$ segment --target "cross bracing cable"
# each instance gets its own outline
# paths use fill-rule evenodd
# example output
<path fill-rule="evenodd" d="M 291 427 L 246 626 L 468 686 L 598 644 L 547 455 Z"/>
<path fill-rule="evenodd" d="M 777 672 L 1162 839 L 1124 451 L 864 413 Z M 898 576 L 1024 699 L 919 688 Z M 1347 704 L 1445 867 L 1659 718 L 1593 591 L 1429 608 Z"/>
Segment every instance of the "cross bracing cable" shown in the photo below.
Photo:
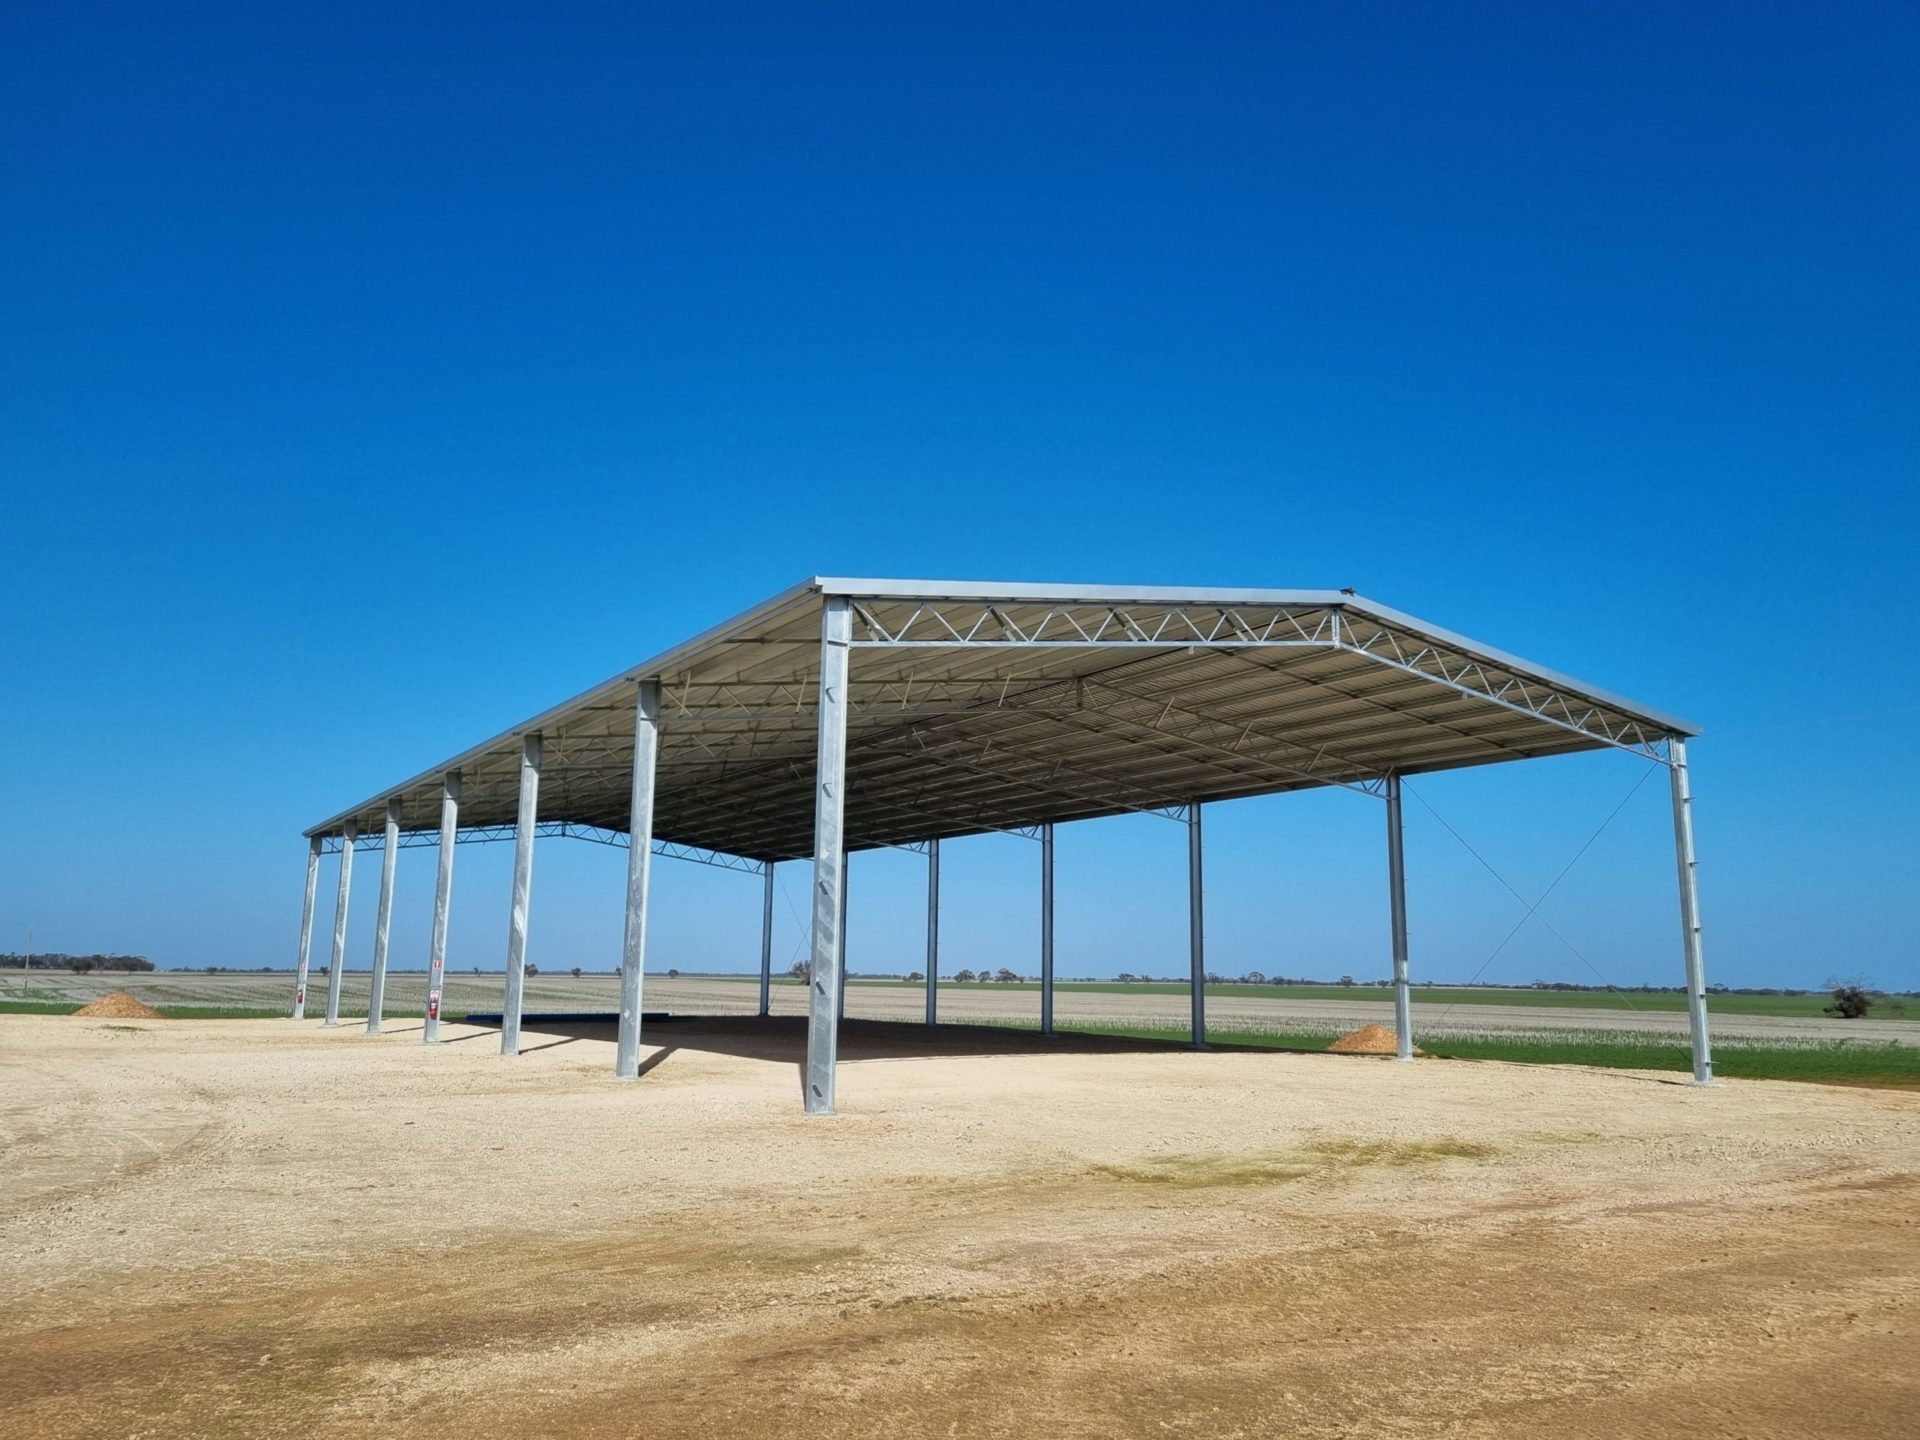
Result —
<path fill-rule="evenodd" d="M 1424 797 L 1403 781 L 1403 790 L 1414 797 L 1526 910 L 1484 960 L 1467 983 L 1470 988 L 1531 918 L 1536 918 L 1599 979 L 1608 992 L 1618 995 L 1630 1011 L 1641 1013 L 1628 994 L 1609 979 L 1580 949 L 1538 912 L 1540 907 L 1609 827 L 1651 775 L 1664 766 L 1651 761 L 1621 799 L 1581 845 L 1539 897 L 1531 903 Z M 1452 1001 L 1438 1016 L 1442 1021 L 1461 1001 Z"/>

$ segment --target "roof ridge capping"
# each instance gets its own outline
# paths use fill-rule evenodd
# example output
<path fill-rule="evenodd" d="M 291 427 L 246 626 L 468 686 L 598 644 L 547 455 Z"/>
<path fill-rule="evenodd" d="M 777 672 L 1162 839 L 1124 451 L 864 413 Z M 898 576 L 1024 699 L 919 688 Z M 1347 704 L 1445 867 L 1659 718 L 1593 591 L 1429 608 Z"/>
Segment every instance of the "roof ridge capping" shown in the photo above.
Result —
<path fill-rule="evenodd" d="M 1351 590 L 1309 588 L 1303 589 L 1173 586 L 1118 586 L 1052 582 L 974 581 L 886 578 L 858 578 L 815 575 L 808 585 L 824 594 L 856 598 L 1005 601 L 1011 603 L 1295 604 L 1310 605 L 1341 604 L 1355 597 Z"/>

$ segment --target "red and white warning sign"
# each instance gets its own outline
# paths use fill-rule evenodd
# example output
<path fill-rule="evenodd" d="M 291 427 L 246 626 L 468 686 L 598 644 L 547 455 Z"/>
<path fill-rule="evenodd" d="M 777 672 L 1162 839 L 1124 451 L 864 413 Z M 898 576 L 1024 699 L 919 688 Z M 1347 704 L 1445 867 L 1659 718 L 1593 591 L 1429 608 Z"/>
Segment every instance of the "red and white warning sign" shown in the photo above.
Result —
<path fill-rule="evenodd" d="M 438 991 L 430 992 L 428 1000 L 428 1018 L 437 1020 L 440 1010 L 440 995 Z"/>

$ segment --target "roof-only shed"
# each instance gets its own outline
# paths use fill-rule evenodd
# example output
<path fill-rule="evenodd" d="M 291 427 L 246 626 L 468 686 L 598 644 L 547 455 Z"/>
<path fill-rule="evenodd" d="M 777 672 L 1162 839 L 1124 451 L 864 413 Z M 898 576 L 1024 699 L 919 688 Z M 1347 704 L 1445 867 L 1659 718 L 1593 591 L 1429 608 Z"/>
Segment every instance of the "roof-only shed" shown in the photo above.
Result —
<path fill-rule="evenodd" d="M 1685 788 L 1686 721 L 1377 604 L 1349 591 L 1114 587 L 814 578 L 314 827 L 296 1014 L 303 1008 L 314 866 L 321 850 L 439 841 L 445 876 L 456 840 L 515 837 L 520 848 L 503 1046 L 518 1047 L 518 991 L 533 836 L 569 832 L 620 843 L 645 833 L 633 870 L 620 1069 L 630 1074 L 636 1053 L 648 851 L 680 853 L 768 873 L 773 862 L 813 856 L 816 870 L 809 1108 L 831 1109 L 843 856 L 849 849 L 910 844 L 937 854 L 940 839 L 1004 829 L 1039 835 L 1050 870 L 1052 823 L 1138 810 L 1189 820 L 1198 906 L 1200 806 L 1209 801 L 1338 784 L 1388 800 L 1403 1050 L 1407 1045 L 1403 907 L 1397 867 L 1400 776 L 1614 746 L 1672 768 L 1691 991 L 1701 990 Z M 445 917 L 438 911 L 429 1010 L 436 1011 Z M 1696 1000 L 1696 1071 L 1706 1079 L 1704 1007 Z M 1195 915 L 1196 1039 L 1202 1022 Z"/>

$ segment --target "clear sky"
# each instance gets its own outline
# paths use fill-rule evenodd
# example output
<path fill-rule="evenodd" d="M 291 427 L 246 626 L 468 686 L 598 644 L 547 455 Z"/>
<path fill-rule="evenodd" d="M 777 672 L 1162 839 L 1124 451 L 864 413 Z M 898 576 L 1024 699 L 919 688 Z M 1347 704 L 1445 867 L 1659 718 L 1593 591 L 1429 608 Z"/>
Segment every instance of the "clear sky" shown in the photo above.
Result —
<path fill-rule="evenodd" d="M 0 645 L 0 949 L 145 952 L 164 965 L 291 963 L 309 824 L 811 573 L 1352 588 L 1693 719 L 1709 979 L 1814 985 L 1833 973 L 1916 987 L 1915 590 L 1920 13 L 1910 5 L 1635 5 L 108 6 L 9 5 L 0 28 L 0 523 L 10 584 Z M 1408 805 L 1414 967 L 1433 979 L 1679 981 L 1681 969 L 1665 786 L 1643 783 L 1542 910 L 1582 958 L 1536 923 L 1487 961 L 1522 909 L 1425 808 Z M 1219 806 L 1209 823 L 1214 968 L 1371 976 L 1387 972 L 1383 823 L 1374 802 L 1340 792 Z M 1176 826 L 1139 818 L 1061 830 L 1060 971 L 1176 973 L 1184 963 L 1184 844 Z M 1532 900 L 1642 776 L 1638 761 L 1615 753 L 1423 778 L 1413 788 Z M 1034 967 L 1035 853 L 999 836 L 948 846 L 948 964 Z M 536 863 L 532 957 L 547 968 L 617 962 L 621 854 L 553 841 Z M 654 966 L 746 968 L 757 950 L 758 893 L 751 878 L 662 862 Z M 918 963 L 920 860 L 898 854 L 854 861 L 853 968 Z M 472 847 L 460 854 L 450 963 L 497 969 L 505 947 L 508 846 Z M 394 963 L 423 964 L 432 860 L 403 856 Z M 376 866 L 362 866 L 349 962 L 366 964 Z M 799 941 L 783 904 L 780 958 Z"/>

